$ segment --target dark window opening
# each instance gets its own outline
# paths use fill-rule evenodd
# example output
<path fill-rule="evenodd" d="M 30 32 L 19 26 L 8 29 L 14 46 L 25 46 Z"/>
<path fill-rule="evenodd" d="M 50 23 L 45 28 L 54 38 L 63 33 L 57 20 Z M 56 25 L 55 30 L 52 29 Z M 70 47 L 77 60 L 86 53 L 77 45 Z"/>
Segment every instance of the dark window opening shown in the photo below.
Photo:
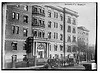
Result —
<path fill-rule="evenodd" d="M 24 20 L 22 21 L 28 23 L 28 16 L 23 16 Z"/>

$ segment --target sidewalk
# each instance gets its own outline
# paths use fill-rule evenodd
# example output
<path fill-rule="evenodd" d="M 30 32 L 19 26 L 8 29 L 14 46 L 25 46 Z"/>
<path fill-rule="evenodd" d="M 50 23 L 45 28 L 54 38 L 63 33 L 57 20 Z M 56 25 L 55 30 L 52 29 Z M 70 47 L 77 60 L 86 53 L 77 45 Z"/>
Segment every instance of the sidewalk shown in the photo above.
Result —
<path fill-rule="evenodd" d="M 36 66 L 26 67 L 14 68 L 11 69 L 34 69 L 45 66 L 43 65 L 39 66 Z"/>

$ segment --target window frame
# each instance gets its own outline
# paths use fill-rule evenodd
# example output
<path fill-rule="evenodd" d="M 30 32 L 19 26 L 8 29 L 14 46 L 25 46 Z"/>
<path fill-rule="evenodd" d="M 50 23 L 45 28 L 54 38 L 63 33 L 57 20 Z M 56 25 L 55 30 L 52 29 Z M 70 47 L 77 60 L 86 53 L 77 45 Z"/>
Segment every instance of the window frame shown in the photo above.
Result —
<path fill-rule="evenodd" d="M 13 50 L 17 50 L 17 47 L 18 43 L 16 42 L 12 42 L 11 45 L 13 49 Z"/>
<path fill-rule="evenodd" d="M 23 18 L 23 22 L 28 23 L 28 15 L 24 15 Z"/>
<path fill-rule="evenodd" d="M 26 37 L 28 36 L 28 28 L 23 28 L 23 36 Z M 25 29 L 26 32 L 24 32 Z"/>

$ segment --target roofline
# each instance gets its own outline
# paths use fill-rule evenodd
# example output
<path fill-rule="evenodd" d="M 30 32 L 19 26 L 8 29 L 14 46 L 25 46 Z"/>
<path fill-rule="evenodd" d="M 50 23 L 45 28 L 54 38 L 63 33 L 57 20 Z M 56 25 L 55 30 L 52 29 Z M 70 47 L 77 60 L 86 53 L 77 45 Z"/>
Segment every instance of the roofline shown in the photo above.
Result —
<path fill-rule="evenodd" d="M 67 8 L 63 7 L 65 8 L 65 13 L 67 13 L 73 15 L 77 17 L 79 16 L 78 13 L 79 12 L 76 12 Z M 62 12 L 64 12 L 62 7 L 62 9 L 60 8 L 58 8 L 53 6 L 45 5 L 45 7 L 48 7 L 56 10 Z"/>
<path fill-rule="evenodd" d="M 76 28 L 83 30 L 84 31 L 90 32 L 88 31 L 90 30 L 88 30 L 84 27 L 82 26 L 80 26 Z M 85 30 L 83 29 L 80 28 L 85 28 Z"/>

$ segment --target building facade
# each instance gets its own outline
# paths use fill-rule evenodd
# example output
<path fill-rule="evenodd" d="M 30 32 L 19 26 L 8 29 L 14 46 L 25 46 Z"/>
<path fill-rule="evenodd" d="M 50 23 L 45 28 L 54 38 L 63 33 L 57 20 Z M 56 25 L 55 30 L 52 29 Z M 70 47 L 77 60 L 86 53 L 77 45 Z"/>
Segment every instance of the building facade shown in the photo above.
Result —
<path fill-rule="evenodd" d="M 77 41 L 78 47 L 79 50 L 78 50 L 80 53 L 80 61 L 87 61 L 90 57 L 91 56 L 89 52 L 89 44 L 88 46 L 89 38 L 89 29 L 88 31 L 85 27 L 82 26 L 78 27 L 77 31 L 78 30 L 77 36 L 78 38 L 77 37 L 78 43 Z M 87 52 L 88 52 L 88 53 L 87 54 Z M 90 55 L 90 56 L 89 57 L 89 55 Z"/>
<path fill-rule="evenodd" d="M 31 28 L 30 30 L 31 26 L 31 18 L 29 17 L 33 16 L 30 14 L 32 14 L 30 9 L 32 9 L 28 7 L 30 6 L 24 5 L 13 4 L 9 4 L 2 7 L 4 7 L 4 12 L 5 12 L 4 16 L 5 18 L 3 24 L 5 31 L 4 29 L 5 37 L 3 34 L 4 38 L 3 36 L 4 40 L 4 48 L 3 55 L 4 53 L 3 58 L 5 65 L 5 69 L 7 66 L 7 68 L 11 66 L 12 65 L 10 65 L 13 59 L 14 59 L 18 62 L 23 60 L 24 55 L 26 55 L 25 47 L 24 44 L 26 43 L 24 43 L 27 37 L 31 36 Z"/>
<path fill-rule="evenodd" d="M 76 54 L 77 50 L 77 30 L 78 20 L 77 22 L 78 17 L 78 13 L 69 9 L 66 8 L 65 11 L 65 47 L 66 55 L 65 53 L 66 57 L 68 54 Z"/>
<path fill-rule="evenodd" d="M 18 3 L 20 4 L 10 4 L 3 6 L 4 8 L 3 12 L 4 12 L 3 17 L 7 18 L 6 19 L 6 21 L 4 18 L 3 25 L 3 29 L 4 27 L 3 33 L 6 33 L 2 35 L 6 37 L 3 38 L 3 61 L 5 66 L 4 66 L 5 68 L 9 66 L 13 59 L 15 58 L 17 62 L 22 61 L 25 54 L 26 56 L 27 54 L 25 48 L 25 42 L 26 38 L 31 37 L 29 36 L 33 37 L 33 49 L 31 53 L 27 55 L 29 56 L 28 57 L 36 56 L 39 59 L 48 59 L 49 57 L 53 58 L 54 57 L 58 57 L 60 58 L 64 56 L 64 46 L 63 48 L 64 35 L 65 33 L 65 56 L 67 56 L 69 54 L 74 53 L 76 52 L 77 42 L 77 23 L 78 13 L 69 9 L 65 8 L 65 12 L 63 9 L 63 8 L 52 6 L 43 5 L 35 4 L 24 4 Z M 64 16 L 65 14 L 65 18 L 64 20 Z M 64 30 L 64 26 L 65 24 L 65 28 Z"/>
<path fill-rule="evenodd" d="M 89 39 L 89 29 L 88 31 L 85 27 L 81 26 L 79 27 L 78 28 L 78 44 L 83 45 L 89 46 L 88 45 Z"/>

